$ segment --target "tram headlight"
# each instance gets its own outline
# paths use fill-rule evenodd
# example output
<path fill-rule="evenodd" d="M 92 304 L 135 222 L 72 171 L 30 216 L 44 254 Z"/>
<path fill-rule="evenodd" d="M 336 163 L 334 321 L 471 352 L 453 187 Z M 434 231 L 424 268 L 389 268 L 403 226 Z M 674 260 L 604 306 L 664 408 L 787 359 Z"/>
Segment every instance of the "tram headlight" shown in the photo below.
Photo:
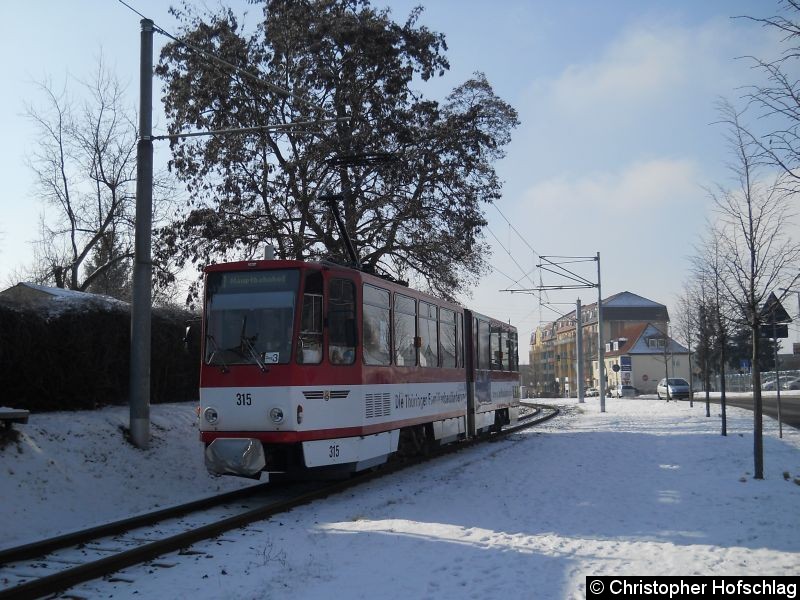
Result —
<path fill-rule="evenodd" d="M 277 424 L 283 422 L 284 418 L 284 414 L 281 408 L 276 407 L 271 409 L 269 415 L 272 421 Z"/>
<path fill-rule="evenodd" d="M 207 407 L 203 412 L 204 419 L 210 424 L 214 424 L 218 422 L 219 417 L 218 413 L 215 408 Z"/>
<path fill-rule="evenodd" d="M 300 405 L 298 405 L 297 410 L 296 417 L 298 425 L 299 424 L 301 424 L 303 420 L 303 407 Z"/>

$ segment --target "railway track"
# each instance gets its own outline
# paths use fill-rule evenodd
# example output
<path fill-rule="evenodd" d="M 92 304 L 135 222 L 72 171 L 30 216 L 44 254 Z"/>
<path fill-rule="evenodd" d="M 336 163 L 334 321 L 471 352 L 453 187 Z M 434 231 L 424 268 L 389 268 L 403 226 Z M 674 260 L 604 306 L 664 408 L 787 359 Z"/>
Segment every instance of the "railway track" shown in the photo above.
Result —
<path fill-rule="evenodd" d="M 446 446 L 425 457 L 392 462 L 379 469 L 336 482 L 269 483 L 258 485 L 146 514 L 0 551 L 0 600 L 37 598 L 58 594 L 81 583 L 108 576 L 122 569 L 139 564 L 148 564 L 154 568 L 168 568 L 176 564 L 169 561 L 169 554 L 199 554 L 191 549 L 192 544 L 219 536 L 224 533 L 287 511 L 295 507 L 320 499 L 393 472 L 473 445 L 487 439 L 496 440 L 543 422 L 557 415 L 558 408 L 524 403 L 519 422 L 491 435 Z"/>

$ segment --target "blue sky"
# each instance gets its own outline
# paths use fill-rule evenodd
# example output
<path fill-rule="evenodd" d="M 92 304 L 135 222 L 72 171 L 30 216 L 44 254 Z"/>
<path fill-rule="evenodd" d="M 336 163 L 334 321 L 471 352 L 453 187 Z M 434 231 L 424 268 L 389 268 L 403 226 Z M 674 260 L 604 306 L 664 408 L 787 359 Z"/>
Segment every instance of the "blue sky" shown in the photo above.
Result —
<path fill-rule="evenodd" d="M 555 312 L 540 308 L 534 296 L 498 292 L 506 288 L 533 285 L 529 278 L 513 284 L 538 262 L 530 249 L 545 255 L 591 256 L 601 252 L 603 296 L 627 290 L 666 304 L 674 315 L 676 296 L 685 280 L 692 247 L 704 229 L 710 206 L 704 187 L 729 183 L 725 165 L 728 155 L 713 104 L 722 96 L 736 101 L 758 75 L 740 55 L 775 56 L 780 47 L 777 35 L 751 22 L 730 18 L 737 15 L 769 16 L 777 10 L 775 2 L 724 0 L 652 2 L 640 1 L 482 1 L 428 0 L 421 23 L 446 35 L 451 70 L 445 77 L 421 88 L 428 97 L 440 98 L 476 71 L 483 71 L 499 95 L 518 109 L 521 123 L 498 171 L 505 183 L 503 200 L 486 210 L 490 222 L 487 237 L 495 247 L 491 262 L 496 268 L 463 303 L 516 324 L 525 339 L 541 320 L 553 320 Z M 33 148 L 33 131 L 23 115 L 26 102 L 37 101 L 35 82 L 48 77 L 62 83 L 67 73 L 88 78 L 100 51 L 129 89 L 130 104 L 135 104 L 138 92 L 139 17 L 115 0 L 34 1 L 0 3 L 0 17 L 6 26 L 0 42 L 6 61 L 0 126 L 5 142 L 0 149 L 0 286 L 10 284 L 11 272 L 29 259 L 42 207 L 33 196 L 32 176 L 24 161 Z M 163 1 L 130 0 L 130 4 L 168 31 L 177 29 Z M 550 293 L 552 302 L 596 301 L 596 290 Z M 393 1 L 389 5 L 396 20 L 404 20 L 411 7 L 421 2 Z M 231 3 L 255 17 L 259 10 L 242 2 Z M 586 272 L 594 278 L 595 265 L 589 264 Z M 155 157 L 165 163 L 167 156 L 162 152 Z M 557 282 L 544 274 L 544 284 Z M 554 307 L 567 313 L 568 304 Z"/>

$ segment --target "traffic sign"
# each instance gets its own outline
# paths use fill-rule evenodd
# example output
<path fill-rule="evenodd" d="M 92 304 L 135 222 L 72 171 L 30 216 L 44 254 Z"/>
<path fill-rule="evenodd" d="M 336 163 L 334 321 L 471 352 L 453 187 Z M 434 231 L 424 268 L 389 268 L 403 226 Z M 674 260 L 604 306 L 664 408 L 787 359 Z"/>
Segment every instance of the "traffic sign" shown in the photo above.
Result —
<path fill-rule="evenodd" d="M 772 291 L 760 311 L 760 315 L 762 323 L 789 323 L 793 321 L 774 293 Z"/>
<path fill-rule="evenodd" d="M 788 324 L 776 324 L 773 328 L 773 324 L 769 323 L 760 325 L 760 338 L 784 339 L 788 338 Z"/>

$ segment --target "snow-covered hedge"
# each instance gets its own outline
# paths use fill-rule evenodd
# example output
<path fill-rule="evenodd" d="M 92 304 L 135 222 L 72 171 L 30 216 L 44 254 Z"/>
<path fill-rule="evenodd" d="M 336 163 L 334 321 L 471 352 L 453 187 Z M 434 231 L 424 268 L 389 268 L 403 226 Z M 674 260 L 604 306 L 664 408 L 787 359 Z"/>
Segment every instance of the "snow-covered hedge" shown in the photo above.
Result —
<path fill-rule="evenodd" d="M 118 307 L 76 307 L 51 313 L 0 304 L 0 405 L 39 411 L 83 409 L 127 401 L 129 393 L 130 313 Z M 187 350 L 183 342 L 186 320 L 193 316 L 188 312 L 176 310 L 155 310 L 152 321 L 151 372 L 151 403 L 197 399 L 199 379 L 199 341 L 195 335 Z"/>

